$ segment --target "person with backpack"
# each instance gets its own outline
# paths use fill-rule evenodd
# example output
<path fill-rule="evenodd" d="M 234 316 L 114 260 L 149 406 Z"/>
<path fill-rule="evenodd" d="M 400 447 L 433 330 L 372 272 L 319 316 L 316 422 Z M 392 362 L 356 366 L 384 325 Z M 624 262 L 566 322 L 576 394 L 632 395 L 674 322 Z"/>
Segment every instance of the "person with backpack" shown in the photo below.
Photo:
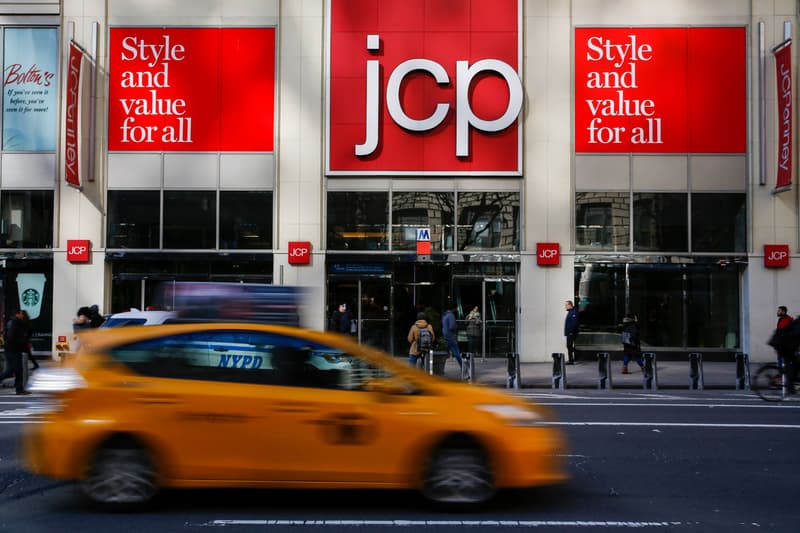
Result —
<path fill-rule="evenodd" d="M 794 394 L 794 384 L 797 371 L 797 359 L 795 354 L 800 344 L 800 317 L 793 320 L 786 306 L 779 306 L 776 313 L 778 318 L 776 328 L 768 344 L 774 348 L 777 354 L 778 364 L 783 367 L 786 384 L 786 388 L 790 394 Z"/>
<path fill-rule="evenodd" d="M 623 347 L 623 361 L 622 374 L 631 374 L 627 367 L 632 357 L 634 358 L 642 371 L 644 371 L 644 363 L 641 348 L 638 321 L 633 315 L 626 314 L 623 320 L 621 336 Z"/>
<path fill-rule="evenodd" d="M 433 328 L 427 321 L 424 313 L 421 312 L 417 314 L 417 319 L 409 331 L 407 339 L 410 344 L 409 355 L 409 363 L 412 367 L 416 367 L 419 357 L 429 352 L 433 347 L 433 343 L 435 336 Z"/>

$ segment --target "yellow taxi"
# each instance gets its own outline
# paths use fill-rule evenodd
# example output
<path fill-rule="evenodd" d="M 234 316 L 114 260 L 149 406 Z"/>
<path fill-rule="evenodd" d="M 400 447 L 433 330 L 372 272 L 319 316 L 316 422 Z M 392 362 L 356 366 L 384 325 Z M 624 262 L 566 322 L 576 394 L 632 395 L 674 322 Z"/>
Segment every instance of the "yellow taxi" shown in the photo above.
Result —
<path fill-rule="evenodd" d="M 43 422 L 25 427 L 23 451 L 27 467 L 36 474 L 64 480 L 78 480 L 90 500 L 106 504 L 139 504 L 150 500 L 161 487 L 415 488 L 431 501 L 451 505 L 470 505 L 490 500 L 497 489 L 546 485 L 566 480 L 562 462 L 565 440 L 544 409 L 494 389 L 435 378 L 409 366 L 406 361 L 358 344 L 346 336 L 279 325 L 198 323 L 91 330 L 81 335 L 81 345 L 70 365 L 37 372 L 31 384 L 32 391 L 52 395 L 54 401 Z"/>

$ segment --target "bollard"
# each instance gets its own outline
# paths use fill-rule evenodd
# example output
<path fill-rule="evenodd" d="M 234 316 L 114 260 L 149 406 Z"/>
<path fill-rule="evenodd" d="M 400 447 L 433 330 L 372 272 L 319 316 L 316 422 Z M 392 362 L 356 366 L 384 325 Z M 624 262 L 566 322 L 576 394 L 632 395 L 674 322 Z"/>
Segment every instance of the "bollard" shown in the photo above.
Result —
<path fill-rule="evenodd" d="M 507 362 L 507 379 L 506 388 L 510 388 L 519 389 L 521 380 L 519 354 L 515 352 L 506 352 Z"/>
<path fill-rule="evenodd" d="M 22 361 L 21 365 L 22 373 L 22 384 L 23 388 L 27 388 L 29 377 L 29 361 L 27 353 L 23 352 L 21 356 Z"/>
<path fill-rule="evenodd" d="M 430 375 L 434 375 L 434 361 L 433 350 L 427 350 L 425 356 L 425 363 L 426 370 Z"/>
<path fill-rule="evenodd" d="M 736 383 L 735 390 L 750 390 L 750 382 L 749 359 L 748 354 L 739 352 L 735 353 L 736 369 Z"/>
<path fill-rule="evenodd" d="M 474 373 L 475 365 L 475 358 L 473 352 L 463 352 L 462 355 L 462 360 L 461 377 L 463 381 L 472 383 L 474 382 L 475 372 Z"/>
<path fill-rule="evenodd" d="M 702 359 L 702 354 L 697 352 L 693 352 L 689 354 L 690 368 L 690 390 L 704 390 L 703 368 Z"/>
<path fill-rule="evenodd" d="M 644 360 L 643 379 L 643 389 L 658 390 L 657 367 L 657 360 L 655 352 L 644 352 L 643 355 Z"/>
<path fill-rule="evenodd" d="M 563 390 L 566 388 L 566 377 L 564 353 L 552 353 L 553 362 L 552 375 L 552 388 L 555 389 L 557 388 Z"/>
<path fill-rule="evenodd" d="M 598 389 L 613 389 L 611 373 L 611 360 L 609 352 L 597 352 L 598 366 Z"/>

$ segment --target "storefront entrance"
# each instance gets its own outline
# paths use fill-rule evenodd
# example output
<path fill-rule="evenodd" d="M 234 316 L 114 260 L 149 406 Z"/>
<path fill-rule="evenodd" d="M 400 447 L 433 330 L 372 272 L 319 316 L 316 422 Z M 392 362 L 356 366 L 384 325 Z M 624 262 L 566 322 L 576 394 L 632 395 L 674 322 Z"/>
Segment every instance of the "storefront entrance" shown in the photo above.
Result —
<path fill-rule="evenodd" d="M 327 284 L 327 317 L 342 303 L 347 303 L 352 321 L 351 333 L 362 343 L 371 345 L 398 356 L 408 354 L 407 334 L 418 312 L 424 312 L 434 327 L 437 337 L 441 339 L 441 315 L 449 307 L 455 307 L 459 331 L 459 346 L 462 351 L 468 351 L 467 316 L 476 306 L 481 315 L 480 336 L 472 345 L 477 347 L 478 356 L 504 356 L 507 351 L 516 351 L 516 329 L 515 312 L 517 303 L 516 284 L 517 263 L 461 263 L 409 262 L 363 263 L 329 260 Z"/>

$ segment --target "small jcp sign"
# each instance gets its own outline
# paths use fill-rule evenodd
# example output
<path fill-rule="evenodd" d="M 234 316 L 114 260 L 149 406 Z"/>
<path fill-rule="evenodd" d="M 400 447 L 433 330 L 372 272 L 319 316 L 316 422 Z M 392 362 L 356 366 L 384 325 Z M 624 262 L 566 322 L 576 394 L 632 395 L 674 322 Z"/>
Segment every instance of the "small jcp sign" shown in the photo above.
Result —
<path fill-rule="evenodd" d="M 764 244 L 764 266 L 767 268 L 787 268 L 789 265 L 789 246 L 785 244 Z"/>
<path fill-rule="evenodd" d="M 311 243 L 304 241 L 292 241 L 288 243 L 288 263 L 293 265 L 302 264 L 310 264 L 311 258 Z"/>
<path fill-rule="evenodd" d="M 537 265 L 559 265 L 560 261 L 560 247 L 559 243 L 537 243 L 536 254 L 537 252 Z"/>
<path fill-rule="evenodd" d="M 90 240 L 67 240 L 67 260 L 72 263 L 85 263 L 90 261 Z"/>

